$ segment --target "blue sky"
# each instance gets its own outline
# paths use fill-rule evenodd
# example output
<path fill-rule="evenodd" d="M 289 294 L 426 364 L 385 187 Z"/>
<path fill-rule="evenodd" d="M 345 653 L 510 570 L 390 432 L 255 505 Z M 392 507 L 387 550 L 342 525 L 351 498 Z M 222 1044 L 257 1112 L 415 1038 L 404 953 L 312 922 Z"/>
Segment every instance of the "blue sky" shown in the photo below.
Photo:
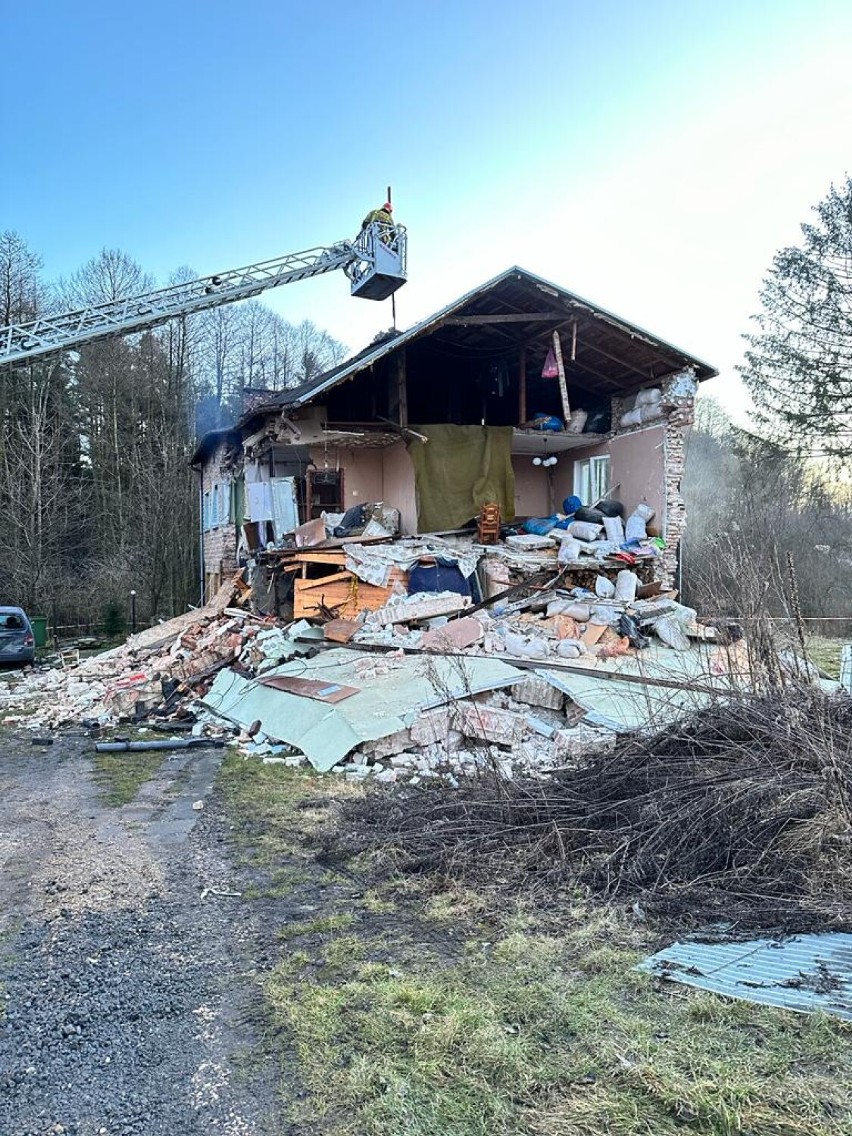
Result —
<path fill-rule="evenodd" d="M 0 180 L 0 227 L 17 229 L 43 257 L 48 274 L 68 273 L 104 246 L 121 247 L 163 281 L 179 265 L 211 272 L 349 236 L 392 182 L 398 217 L 411 228 L 411 280 L 398 297 L 398 322 L 404 327 L 514 262 L 541 273 L 701 355 L 724 370 L 714 392 L 741 413 L 743 402 L 732 374 L 761 277 L 776 247 L 793 240 L 810 207 L 852 166 L 851 4 L 835 2 L 674 3 L 485 2 L 368 4 L 321 0 L 315 4 L 154 1 L 139 6 L 39 0 L 3 15 L 4 174 Z M 389 306 L 349 300 L 345 278 L 338 275 L 270 292 L 268 302 L 289 319 L 313 318 L 356 350 L 390 322 Z"/>

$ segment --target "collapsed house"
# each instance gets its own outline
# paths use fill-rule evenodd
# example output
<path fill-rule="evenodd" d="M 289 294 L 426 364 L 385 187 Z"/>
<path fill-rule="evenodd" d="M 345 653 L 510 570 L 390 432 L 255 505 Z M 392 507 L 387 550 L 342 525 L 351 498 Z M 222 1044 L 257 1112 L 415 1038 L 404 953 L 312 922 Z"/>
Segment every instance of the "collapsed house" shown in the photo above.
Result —
<path fill-rule="evenodd" d="M 442 778 L 450 784 L 485 763 L 505 773 L 553 770 L 613 741 L 618 733 L 660 725 L 750 680 L 740 635 L 700 624 L 696 612 L 678 602 L 678 556 L 686 517 L 679 484 L 698 382 L 716 374 L 709 366 L 578 297 L 515 267 L 408 330 L 383 336 L 360 354 L 300 387 L 261 397 L 233 426 L 204 436 L 193 459 L 200 476 L 205 603 L 201 608 L 135 636 L 122 647 L 67 669 L 36 673 L 24 681 L 7 705 L 38 695 L 43 709 L 29 725 L 49 729 L 80 720 L 99 730 L 126 720 L 210 737 L 232 732 L 248 755 L 385 780 Z"/>
<path fill-rule="evenodd" d="M 495 508 L 502 538 L 482 549 L 477 575 L 479 597 L 541 567 L 525 560 L 550 518 L 563 518 L 570 499 L 586 507 L 615 498 L 628 516 L 640 508 L 648 536 L 655 539 L 638 571 L 643 583 L 676 584 L 685 513 L 681 490 L 685 433 L 692 421 L 696 384 L 718 373 L 707 364 L 589 302 L 520 268 L 512 268 L 403 333 L 390 333 L 354 357 L 298 388 L 285 390 L 250 408 L 232 428 L 209 433 L 199 444 L 192 463 L 200 471 L 202 559 L 206 600 L 240 567 L 252 587 L 256 609 L 283 618 L 336 608 L 357 586 L 340 550 L 345 539 L 367 542 L 438 533 L 455 545 L 477 543 L 476 521 L 485 505 Z M 380 586 L 361 577 L 359 592 L 367 607 L 380 607 L 389 595 L 367 591 Z M 597 546 L 595 570 L 614 577 L 625 564 L 601 556 Z M 553 344 L 561 349 L 564 377 L 553 375 Z M 399 574 L 381 586 L 405 585 L 406 567 L 398 565 Z M 299 551 L 319 544 L 325 551 L 308 559 Z M 574 567 L 581 571 L 588 548 L 580 547 Z"/>

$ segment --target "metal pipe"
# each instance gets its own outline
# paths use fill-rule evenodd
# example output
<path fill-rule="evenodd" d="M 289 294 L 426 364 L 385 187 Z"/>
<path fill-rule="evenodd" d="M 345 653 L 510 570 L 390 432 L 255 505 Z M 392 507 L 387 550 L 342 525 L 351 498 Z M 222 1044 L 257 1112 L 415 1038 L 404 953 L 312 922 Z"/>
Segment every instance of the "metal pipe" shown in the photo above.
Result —
<path fill-rule="evenodd" d="M 187 738 L 163 739 L 148 741 L 130 741 L 100 742 L 95 744 L 95 749 L 98 753 L 131 751 L 138 752 L 209 747 L 222 748 L 225 744 L 224 738 L 215 739 L 199 737 Z"/>

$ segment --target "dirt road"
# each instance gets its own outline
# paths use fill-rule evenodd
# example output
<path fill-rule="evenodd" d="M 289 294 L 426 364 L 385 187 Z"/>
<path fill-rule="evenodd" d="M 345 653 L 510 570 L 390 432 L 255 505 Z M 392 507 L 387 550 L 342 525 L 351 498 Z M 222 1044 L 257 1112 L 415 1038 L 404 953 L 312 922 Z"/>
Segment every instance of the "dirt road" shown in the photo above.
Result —
<path fill-rule="evenodd" d="M 220 894 L 239 889 L 228 861 L 227 829 L 209 797 L 222 751 L 199 750 L 169 755 L 130 805 L 107 807 L 92 776 L 90 739 L 62 738 L 46 749 L 7 735 L 0 738 L 0 1132 L 5 1136 L 73 1136 L 166 1136 L 218 1132 L 226 1136 L 256 1136 L 281 1131 L 272 1076 L 253 1052 L 258 1005 L 255 991 L 252 923 L 236 899 Z M 191 808 L 198 799 L 208 802 L 203 812 Z"/>

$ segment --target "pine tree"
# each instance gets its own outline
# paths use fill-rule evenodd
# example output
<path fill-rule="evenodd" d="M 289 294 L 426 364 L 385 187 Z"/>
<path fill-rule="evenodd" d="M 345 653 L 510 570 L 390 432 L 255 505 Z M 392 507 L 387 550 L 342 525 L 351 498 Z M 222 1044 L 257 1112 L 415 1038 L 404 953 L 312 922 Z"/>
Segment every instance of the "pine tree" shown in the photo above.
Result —
<path fill-rule="evenodd" d="M 802 225 L 803 242 L 799 245 L 778 251 L 761 289 L 762 312 L 754 318 L 760 331 L 746 336 L 750 346 L 740 370 L 757 408 L 759 423 L 779 441 L 816 453 L 845 457 L 852 455 L 852 178 L 847 177 L 844 185 L 831 187 L 829 194 L 815 209 L 817 223 Z"/>

